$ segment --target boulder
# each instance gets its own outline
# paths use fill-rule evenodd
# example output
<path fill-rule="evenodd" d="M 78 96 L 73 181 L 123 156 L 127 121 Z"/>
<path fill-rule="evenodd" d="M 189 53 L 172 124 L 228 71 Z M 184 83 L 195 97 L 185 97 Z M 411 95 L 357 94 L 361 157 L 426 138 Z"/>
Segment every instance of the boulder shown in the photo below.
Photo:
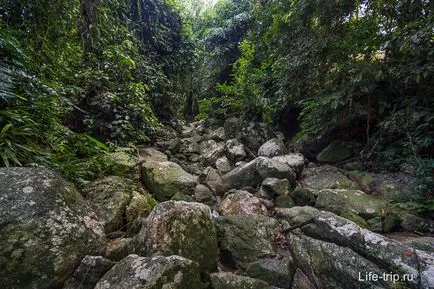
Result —
<path fill-rule="evenodd" d="M 131 200 L 125 210 L 125 216 L 127 223 L 127 227 L 129 230 L 136 220 L 142 217 L 147 217 L 153 209 L 158 203 L 148 192 L 143 190 L 133 191 Z"/>
<path fill-rule="evenodd" d="M 160 289 L 165 288 L 170 289 L 201 288 L 200 276 L 197 263 L 180 256 L 167 256 L 140 257 L 137 255 L 129 255 L 113 267 L 104 276 L 96 285 L 94 289 Z"/>
<path fill-rule="evenodd" d="M 305 169 L 302 174 L 302 179 L 300 182 L 302 185 L 304 187 L 315 190 L 330 189 L 360 189 L 356 182 L 354 182 L 344 175 L 338 168 L 327 165 L 317 167 L 313 167 Z"/>
<path fill-rule="evenodd" d="M 200 146 L 199 144 L 203 137 L 196 135 L 195 136 L 181 139 L 179 142 L 179 149 L 176 151 L 178 151 L 185 154 L 191 154 L 195 153 L 200 154 Z M 176 150 L 172 150 L 172 152 L 174 151 Z"/>
<path fill-rule="evenodd" d="M 214 289 L 273 289 L 266 282 L 248 277 L 246 277 L 227 272 L 222 272 L 218 273 L 214 273 L 210 274 L 210 280 L 212 285 Z"/>
<path fill-rule="evenodd" d="M 125 209 L 131 201 L 133 191 L 138 189 L 133 181 L 123 178 L 115 176 L 110 176 L 93 182 L 85 187 L 82 191 L 96 215 L 103 222 L 104 229 L 107 234 L 118 230 L 123 226 L 125 211 Z"/>
<path fill-rule="evenodd" d="M 98 282 L 105 274 L 108 271 L 115 265 L 115 263 L 103 257 L 99 256 L 85 256 L 78 267 L 65 283 L 63 287 L 65 289 L 93 289 Z"/>
<path fill-rule="evenodd" d="M 106 154 L 109 161 L 114 162 L 118 169 L 122 171 L 127 171 L 133 167 L 135 166 L 136 160 L 133 156 L 124 152 L 114 152 Z"/>
<path fill-rule="evenodd" d="M 171 162 L 160 162 L 150 161 L 142 164 L 141 175 L 142 180 L 146 186 L 158 201 L 163 201 L 168 200 L 177 192 L 189 195 L 193 194 L 196 184 L 197 178 L 183 170 L 178 164 Z"/>
<path fill-rule="evenodd" d="M 215 162 L 215 165 L 220 174 L 224 174 L 228 172 L 232 169 L 232 167 L 227 157 L 225 156 L 224 156 L 220 158 Z"/>
<path fill-rule="evenodd" d="M 318 192 L 318 196 L 316 200 L 315 207 L 321 210 L 329 211 L 346 218 L 366 227 L 367 224 L 364 221 L 381 216 L 387 205 L 385 202 L 375 197 L 368 195 L 361 191 L 357 190 L 352 190 L 326 189 Z M 380 229 L 381 227 L 381 221 L 380 223 Z"/>
<path fill-rule="evenodd" d="M 306 161 L 303 155 L 299 153 L 290 153 L 292 154 L 281 155 L 273 157 L 272 159 L 280 162 L 285 163 L 291 167 L 294 171 L 296 174 L 296 178 L 300 178 L 303 171 L 305 167 L 305 163 Z"/>
<path fill-rule="evenodd" d="M 90 209 L 83 196 L 79 194 L 74 186 L 52 171 L 42 167 L 35 167 L 31 168 L 0 168 L 0 282 L 3 288 L 18 289 L 24 289 L 58 287 L 62 284 L 86 255 L 98 253 L 104 246 L 105 241 L 103 227 L 95 215 Z"/>
<path fill-rule="evenodd" d="M 226 138 L 226 136 L 224 127 L 218 127 L 217 129 L 213 130 L 210 134 L 210 139 L 211 139 L 218 142 L 220 141 L 224 141 Z"/>
<path fill-rule="evenodd" d="M 332 274 L 343 281 L 339 281 L 341 288 L 348 288 L 344 280 L 358 270 L 364 269 L 360 272 L 376 272 L 380 268 L 388 273 L 392 272 L 401 274 L 412 274 L 415 278 L 407 284 L 412 288 L 417 288 L 419 280 L 423 288 L 430 288 L 434 286 L 434 255 L 414 248 L 360 227 L 355 223 L 340 217 L 330 212 L 320 211 L 310 207 L 294 207 L 290 209 L 281 209 L 276 211 L 277 216 L 287 221 L 292 225 L 298 224 L 313 218 L 314 222 L 301 228 L 305 236 L 299 235 L 294 240 L 293 247 L 300 248 L 298 253 L 293 256 L 311 255 L 309 256 L 326 256 L 332 260 L 346 263 L 353 256 L 357 260 L 354 265 L 346 264 L 339 265 L 333 262 L 333 266 L 340 270 L 334 270 Z M 356 253 L 359 257 L 352 255 Z M 324 287 L 320 288 L 334 288 L 332 287 Z"/>
<path fill-rule="evenodd" d="M 279 230 L 280 225 L 275 219 L 261 215 L 249 215 L 248 217 L 239 215 L 240 216 L 227 216 L 216 218 L 216 225 L 219 242 L 219 247 L 222 255 L 226 256 L 238 265 L 244 268 L 250 263 L 263 258 L 274 257 L 277 251 L 277 245 L 275 240 L 275 236 Z"/>
<path fill-rule="evenodd" d="M 291 289 L 316 289 L 316 288 L 311 282 L 305 274 L 299 269 L 297 269 L 294 275 Z"/>
<path fill-rule="evenodd" d="M 225 136 L 229 138 L 234 138 L 238 137 L 242 127 L 242 121 L 241 119 L 232 117 L 227 119 L 224 124 Z"/>
<path fill-rule="evenodd" d="M 244 215 L 261 214 L 266 215 L 268 211 L 261 201 L 261 200 L 256 197 L 248 192 L 240 190 L 228 195 L 220 204 L 219 208 L 221 215 L 225 216 L 234 215 Z"/>
<path fill-rule="evenodd" d="M 316 197 L 314 193 L 311 190 L 298 186 L 290 193 L 290 195 L 294 201 L 295 205 L 300 206 L 313 206 L 315 205 Z"/>
<path fill-rule="evenodd" d="M 143 241 L 139 249 L 145 249 L 148 254 L 160 254 L 165 256 L 178 255 L 188 258 L 198 263 L 202 272 L 209 272 L 215 270 L 217 263 L 217 237 L 209 207 L 203 204 L 190 202 L 176 201 L 167 201 L 156 206 L 149 216 L 146 223 L 139 234 L 138 239 Z"/>
<path fill-rule="evenodd" d="M 219 193 L 224 192 L 223 184 L 222 183 L 222 179 L 218 171 L 212 167 L 208 167 L 199 175 L 198 179 L 198 183 L 206 186 L 210 189 L 215 193 Z"/>
<path fill-rule="evenodd" d="M 265 143 L 265 142 L 273 137 L 273 134 L 269 127 L 263 123 L 257 122 L 251 122 L 247 124 L 244 124 L 242 128 L 238 138 L 241 139 L 244 144 L 253 151 L 257 152 L 261 145 Z"/>
<path fill-rule="evenodd" d="M 246 164 L 237 167 L 228 173 L 222 176 L 223 191 L 226 191 L 230 189 L 239 189 L 248 186 L 255 187 L 261 183 L 265 178 L 272 178 L 287 179 L 291 186 L 295 186 L 295 174 L 291 167 L 283 163 L 264 157 L 259 157 L 254 160 Z"/>
<path fill-rule="evenodd" d="M 243 160 L 246 156 L 246 152 L 243 144 L 238 141 L 238 139 L 233 139 L 226 141 L 226 143 L 227 157 L 233 162 L 235 162 Z"/>
<path fill-rule="evenodd" d="M 209 187 L 206 186 L 201 184 L 198 184 L 196 187 L 195 191 L 194 198 L 196 202 L 203 203 L 210 206 L 214 206 L 216 202 L 216 198 L 214 194 Z"/>
<path fill-rule="evenodd" d="M 201 151 L 200 151 L 202 163 L 202 165 L 206 166 L 214 164 L 217 160 L 225 154 L 225 146 L 224 142 L 218 143 L 217 143 L 213 140 L 210 140 L 200 143 L 200 147 Z"/>
<path fill-rule="evenodd" d="M 287 153 L 287 149 L 285 145 L 281 139 L 279 138 L 273 138 L 265 143 L 259 148 L 258 152 L 258 156 L 273 157 L 283 155 Z"/>
<path fill-rule="evenodd" d="M 112 240 L 107 244 L 104 255 L 107 258 L 114 261 L 119 261 L 121 260 L 130 254 L 132 246 L 131 247 L 133 240 L 132 238 L 119 238 Z"/>
<path fill-rule="evenodd" d="M 292 259 L 288 258 L 276 258 L 272 259 L 267 257 L 266 259 L 262 259 L 252 263 L 247 268 L 246 272 L 248 276 L 253 278 L 258 279 L 265 281 L 270 284 L 280 288 L 291 288 L 291 286 L 296 268 L 292 261 Z"/>
<path fill-rule="evenodd" d="M 139 152 L 140 160 L 145 161 L 154 161 L 161 162 L 168 161 L 168 156 L 154 148 L 142 148 L 144 149 L 140 149 Z"/>
<path fill-rule="evenodd" d="M 276 197 L 275 202 L 275 207 L 286 208 L 290 208 L 294 206 L 295 205 L 294 201 L 291 196 L 287 195 L 280 195 Z"/>
<path fill-rule="evenodd" d="M 353 153 L 353 152 L 350 146 L 346 143 L 339 140 L 336 140 L 331 143 L 325 148 L 317 155 L 317 159 L 319 162 L 330 163 L 337 163 L 345 160 L 351 157 Z"/>
<path fill-rule="evenodd" d="M 420 217 L 413 214 L 405 213 L 403 213 L 401 225 L 401 227 L 407 231 L 412 232 L 434 232 L 434 227 L 425 219 Z"/>
<path fill-rule="evenodd" d="M 268 194 L 274 197 L 280 195 L 285 195 L 289 194 L 290 188 L 290 184 L 288 180 L 288 179 L 269 178 L 265 178 L 267 179 L 264 179 L 261 185 L 261 188 L 265 190 Z"/>

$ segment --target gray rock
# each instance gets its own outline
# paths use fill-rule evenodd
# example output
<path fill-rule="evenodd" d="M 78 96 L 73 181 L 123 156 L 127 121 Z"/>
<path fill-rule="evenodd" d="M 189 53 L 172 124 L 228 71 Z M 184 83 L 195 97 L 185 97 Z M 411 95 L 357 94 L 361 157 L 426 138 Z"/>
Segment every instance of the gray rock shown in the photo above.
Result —
<path fill-rule="evenodd" d="M 293 260 L 289 258 L 273 259 L 268 258 L 259 260 L 250 264 L 249 265 L 246 271 L 248 275 L 253 278 L 258 279 L 265 281 L 270 284 L 282 288 L 290 288 L 292 283 L 293 278 L 296 268 L 292 261 Z"/>
<path fill-rule="evenodd" d="M 410 232 L 430 232 L 434 231 L 434 229 L 432 225 L 425 219 L 412 214 L 406 213 L 404 213 L 402 218 L 401 227 Z"/>
<path fill-rule="evenodd" d="M 115 261 L 120 261 L 131 253 L 131 247 L 133 239 L 131 238 L 120 238 L 112 240 L 107 244 L 104 256 L 109 259 Z"/>
<path fill-rule="evenodd" d="M 314 193 L 311 190 L 298 186 L 290 193 L 290 195 L 294 201 L 295 205 L 300 206 L 313 206 L 315 205 L 316 197 Z"/>
<path fill-rule="evenodd" d="M 299 269 L 297 269 L 294 275 L 291 289 L 316 289 L 315 287 L 304 273 Z"/>
<path fill-rule="evenodd" d="M 85 187 L 82 191 L 97 216 L 103 223 L 106 234 L 119 230 L 123 225 L 125 210 L 132 198 L 133 191 L 138 189 L 133 181 L 119 177 L 111 176 L 93 182 L 89 185 Z"/>
<path fill-rule="evenodd" d="M 259 157 L 255 160 L 257 165 L 256 168 L 259 174 L 263 179 L 270 178 L 287 179 L 291 188 L 295 187 L 296 181 L 296 176 L 294 171 L 291 167 L 286 164 L 269 158 L 263 157 Z"/>
<path fill-rule="evenodd" d="M 218 234 L 220 249 L 223 253 L 227 254 L 240 266 L 245 268 L 247 264 L 263 258 L 274 257 L 277 251 L 277 245 L 275 240 L 275 236 L 279 230 L 279 224 L 275 219 L 261 215 L 249 215 L 248 218 L 245 216 L 230 216 L 220 217 L 216 219 L 216 226 Z"/>
<path fill-rule="evenodd" d="M 266 283 L 266 282 L 248 277 L 246 277 L 226 272 L 221 272 L 219 273 L 214 273 L 210 274 L 211 283 L 214 289 L 271 289 L 273 288 Z"/>
<path fill-rule="evenodd" d="M 83 197 L 78 192 L 75 187 L 55 173 L 43 167 L 33 168 L 0 168 L 0 269 L 0 283 L 4 288 L 17 289 L 23 289 L 59 287 L 74 270 L 76 266 L 85 255 L 98 253 L 104 246 L 105 240 L 102 225 L 91 210 Z"/>
<path fill-rule="evenodd" d="M 287 149 L 284 144 L 282 140 L 278 138 L 275 138 L 268 141 L 261 146 L 258 151 L 258 156 L 273 157 L 283 155 L 287 153 Z"/>
<path fill-rule="evenodd" d="M 304 170 L 302 175 L 302 179 L 304 186 L 310 189 L 316 190 L 329 189 L 360 189 L 358 185 L 343 174 L 338 168 L 328 165 L 324 165 L 324 166 L 308 168 Z"/>
<path fill-rule="evenodd" d="M 361 191 L 355 190 L 341 190 L 337 189 L 333 190 L 327 189 L 318 192 L 318 196 L 316 200 L 315 207 L 321 210 L 329 211 L 351 220 L 361 225 L 366 227 L 366 220 L 381 216 L 382 214 L 381 210 L 386 207 L 386 203 L 374 196 L 368 195 Z"/>
<path fill-rule="evenodd" d="M 317 159 L 319 162 L 330 163 L 337 163 L 345 160 L 351 157 L 353 153 L 351 147 L 346 143 L 339 140 L 336 140 L 328 145 L 328 146 L 317 155 Z"/>
<path fill-rule="evenodd" d="M 300 178 L 303 171 L 305 167 L 305 163 L 306 161 L 303 155 L 299 153 L 291 153 L 291 154 L 276 156 L 271 159 L 276 160 L 280 162 L 285 163 L 291 167 L 294 171 L 296 174 L 297 178 Z"/>
<path fill-rule="evenodd" d="M 197 263 L 180 256 L 170 256 L 166 257 L 162 256 L 144 257 L 140 257 L 136 255 L 129 255 L 111 269 L 96 285 L 94 289 L 167 289 L 202 288 L 200 280 L 200 276 Z"/>
<path fill-rule="evenodd" d="M 217 239 L 215 230 L 209 207 L 200 203 L 168 201 L 157 205 L 151 213 L 137 238 L 143 242 L 135 245 L 149 254 L 153 254 L 157 253 L 165 256 L 178 255 L 188 258 L 198 263 L 202 272 L 209 272 L 215 270 L 217 263 Z M 144 252 L 139 250 L 138 253 Z"/>
<path fill-rule="evenodd" d="M 219 143 L 217 143 L 213 140 L 207 140 L 209 141 L 205 141 L 200 144 L 201 152 L 202 165 L 206 166 L 214 164 L 217 160 L 225 154 L 225 145 L 223 142 Z"/>
<path fill-rule="evenodd" d="M 226 136 L 224 127 L 218 127 L 217 129 L 213 130 L 210 134 L 210 138 L 215 141 L 222 141 L 226 139 Z"/>
<path fill-rule="evenodd" d="M 268 140 L 272 138 L 273 136 L 272 132 L 267 125 L 263 123 L 255 122 L 251 122 L 242 126 L 240 134 L 238 138 L 242 140 L 245 145 L 253 151 L 258 151 L 259 147 Z"/>
<path fill-rule="evenodd" d="M 275 200 L 275 207 L 286 208 L 290 208 L 294 206 L 295 205 L 294 201 L 291 196 L 287 195 L 279 195 L 281 196 L 277 196 Z"/>
<path fill-rule="evenodd" d="M 246 156 L 244 145 L 239 142 L 238 139 L 233 139 L 226 141 L 226 145 L 227 155 L 230 160 L 234 162 L 236 162 L 244 159 Z"/>
<path fill-rule="evenodd" d="M 140 188 L 138 191 L 134 190 L 132 193 L 132 197 L 130 202 L 125 210 L 125 218 L 127 222 L 127 229 L 130 230 L 135 221 L 143 217 L 147 217 L 153 209 L 158 203 L 148 192 Z"/>
<path fill-rule="evenodd" d="M 115 265 L 115 263 L 103 257 L 99 256 L 85 256 L 78 267 L 65 283 L 62 289 L 93 289 L 98 282 L 105 274 L 108 271 Z"/>
<path fill-rule="evenodd" d="M 260 199 L 249 193 L 245 191 L 240 190 L 228 195 L 220 204 L 219 211 L 223 216 L 238 215 L 244 215 L 261 214 L 266 215 L 268 211 L 266 207 L 263 204 Z"/>
<path fill-rule="evenodd" d="M 151 192 L 157 200 L 162 201 L 169 200 L 175 193 L 179 192 L 187 195 L 191 195 L 194 193 L 194 189 L 196 185 L 197 178 L 183 170 L 178 164 L 171 162 L 160 162 L 150 161 L 142 164 L 141 175 L 142 180 L 146 186 Z"/>
<path fill-rule="evenodd" d="M 232 169 L 232 167 L 227 157 L 225 156 L 222 157 L 218 159 L 217 158 L 216 164 L 215 162 L 216 167 L 220 174 L 224 174 L 228 172 Z"/>
<path fill-rule="evenodd" d="M 206 186 L 211 189 L 214 193 L 219 193 L 224 192 L 224 190 L 221 177 L 217 170 L 211 167 L 207 167 L 199 176 L 198 179 L 198 183 Z"/>
<path fill-rule="evenodd" d="M 261 187 L 266 191 L 272 196 L 282 195 L 286 195 L 289 194 L 290 190 L 290 184 L 288 180 L 286 179 L 271 178 L 267 178 L 263 180 Z"/>
<path fill-rule="evenodd" d="M 315 222 L 301 228 L 304 234 L 314 239 L 307 240 L 305 245 L 300 241 L 300 248 L 310 248 L 309 244 L 320 249 L 322 245 L 312 243 L 315 239 L 321 242 L 334 243 L 333 247 L 323 250 L 325 252 L 333 249 L 337 255 L 346 253 L 341 250 L 347 249 L 358 254 L 373 264 L 368 266 L 368 263 L 363 265 L 365 268 L 363 272 L 373 271 L 377 270 L 375 266 L 382 268 L 387 272 L 397 272 L 401 274 L 411 274 L 415 277 L 413 281 L 409 283 L 410 287 L 416 288 L 419 279 L 423 287 L 429 288 L 434 286 L 434 256 L 426 252 L 420 250 L 416 250 L 407 245 L 398 242 L 360 227 L 354 223 L 329 212 L 323 211 L 319 211 L 310 207 L 292 207 L 294 208 L 276 210 L 277 216 L 284 219 L 293 225 L 310 219 L 315 218 Z M 340 270 L 334 272 L 340 276 L 348 274 L 340 271 L 345 271 L 345 266 L 334 266 Z M 331 257 L 333 261 L 338 258 Z M 298 238 L 304 240 L 302 236 Z M 344 262 L 343 258 L 339 258 Z M 313 255 L 314 249 L 311 254 Z"/>
<path fill-rule="evenodd" d="M 199 184 L 196 186 L 194 198 L 196 202 L 204 203 L 205 204 L 210 206 L 214 206 L 216 202 L 216 198 L 214 194 L 207 186 L 200 184 Z"/>
<path fill-rule="evenodd" d="M 143 148 L 145 149 L 140 149 L 139 152 L 140 159 L 144 161 L 168 161 L 168 156 L 165 154 L 159 151 L 154 148 Z"/>

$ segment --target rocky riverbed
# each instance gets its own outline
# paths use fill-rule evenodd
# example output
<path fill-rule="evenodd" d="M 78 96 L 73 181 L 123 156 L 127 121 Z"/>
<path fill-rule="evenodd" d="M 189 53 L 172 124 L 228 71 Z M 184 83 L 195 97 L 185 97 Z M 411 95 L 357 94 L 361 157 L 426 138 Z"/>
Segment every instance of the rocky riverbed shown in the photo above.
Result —
<path fill-rule="evenodd" d="M 175 289 L 338 288 L 434 288 L 434 229 L 431 221 L 419 217 L 410 207 L 396 206 L 392 201 L 396 195 L 411 194 L 411 176 L 403 173 L 387 174 L 365 173 L 350 159 L 354 152 L 345 144 L 333 142 L 318 155 L 321 163 L 309 163 L 302 154 L 289 148 L 281 136 L 273 134 L 265 125 L 258 123 L 242 124 L 231 118 L 221 127 L 199 122 L 188 124 L 178 133 L 169 133 L 152 147 L 142 148 L 135 157 L 117 153 L 112 157 L 132 172 L 126 177 L 111 176 L 96 181 L 79 190 L 52 171 L 42 167 L 20 168 L 0 168 L 0 283 L 2 288 L 19 289 L 63 288 L 68 289 L 130 289 Z"/>

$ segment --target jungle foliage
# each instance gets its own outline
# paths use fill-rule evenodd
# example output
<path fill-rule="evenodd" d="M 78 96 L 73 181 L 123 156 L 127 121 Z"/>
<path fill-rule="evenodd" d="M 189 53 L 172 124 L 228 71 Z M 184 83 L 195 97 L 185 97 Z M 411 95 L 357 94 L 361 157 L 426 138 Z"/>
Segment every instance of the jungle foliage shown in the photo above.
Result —
<path fill-rule="evenodd" d="M 10 1 L 4 0 L 0 10 L 0 165 L 25 165 L 36 163 L 57 167 L 66 174 L 70 173 L 73 180 L 82 179 L 81 172 L 92 175 L 92 170 L 98 173 L 110 170 L 110 162 L 103 164 L 100 160 L 106 152 L 113 150 L 117 147 L 146 142 L 158 133 L 162 122 L 169 122 L 176 114 L 181 101 L 182 76 L 189 68 L 192 47 L 189 39 L 183 31 L 182 18 L 173 5 L 162 0 L 124 0 L 102 1 L 57 0 L 51 1 L 35 0 Z"/>
<path fill-rule="evenodd" d="M 225 118 L 232 115 L 243 115 L 246 120 L 262 120 L 278 126 L 289 116 L 288 111 L 297 112 L 301 128 L 297 134 L 288 137 L 308 136 L 312 139 L 320 140 L 331 136 L 361 142 L 380 168 L 395 169 L 404 163 L 411 164 L 416 171 L 432 185 L 434 142 L 434 38 L 433 34 L 434 1 L 389 0 L 385 1 L 349 0 L 342 1 L 308 0 L 281 1 L 277 0 L 253 1 L 248 6 L 244 1 L 226 0 L 205 14 L 202 21 L 207 30 L 199 30 L 204 43 L 204 70 L 209 71 L 200 98 L 202 118 L 210 116 Z M 248 20 L 239 28 L 241 18 Z M 224 63 L 224 69 L 212 63 Z M 230 7 L 231 14 L 225 14 L 226 7 Z M 238 49 L 227 49 L 236 45 Z"/>

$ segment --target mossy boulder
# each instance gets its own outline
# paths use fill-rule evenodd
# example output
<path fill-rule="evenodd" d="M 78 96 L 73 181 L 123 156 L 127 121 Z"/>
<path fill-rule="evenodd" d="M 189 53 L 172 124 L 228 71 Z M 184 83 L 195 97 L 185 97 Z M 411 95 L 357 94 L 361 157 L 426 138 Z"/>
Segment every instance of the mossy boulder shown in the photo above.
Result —
<path fill-rule="evenodd" d="M 124 289 L 128 288 L 143 289 L 160 289 L 164 288 L 173 289 L 184 289 L 188 288 L 201 289 L 202 287 L 197 263 L 180 256 L 165 256 L 142 257 L 135 255 L 129 255 L 109 270 L 100 281 L 96 284 L 95 289 Z"/>
<path fill-rule="evenodd" d="M 171 162 L 160 162 L 150 161 L 142 164 L 141 175 L 142 180 L 146 186 L 158 201 L 165 201 L 170 200 L 175 193 L 182 193 L 187 195 L 191 195 L 194 193 L 194 189 L 196 185 L 197 177 L 190 174 L 183 170 L 178 164 Z"/>
<path fill-rule="evenodd" d="M 310 190 L 309 189 L 298 186 L 290 193 L 290 195 L 294 201 L 295 205 L 300 206 L 312 206 L 315 204 L 316 198 L 315 194 Z"/>
<path fill-rule="evenodd" d="M 280 288 L 290 288 L 292 283 L 293 278 L 296 268 L 293 263 L 291 258 L 267 258 L 256 261 L 250 264 L 249 265 L 246 271 L 249 277 L 265 281 L 270 284 Z"/>
<path fill-rule="evenodd" d="M 353 152 L 350 145 L 342 141 L 338 140 L 337 140 L 331 143 L 325 148 L 317 155 L 317 159 L 319 162 L 330 163 L 337 163 L 345 160 L 351 157 L 353 153 Z"/>
<path fill-rule="evenodd" d="M 132 193 L 132 197 L 130 202 L 125 210 L 125 216 L 127 223 L 129 229 L 133 223 L 140 217 L 147 217 L 153 209 L 158 203 L 150 194 L 150 193 L 144 190 L 134 190 Z"/>
<path fill-rule="evenodd" d="M 267 284 L 267 283 L 261 280 L 251 278 L 242 276 L 227 272 L 223 272 L 219 273 L 214 273 L 210 274 L 211 283 L 214 289 L 271 289 L 273 288 Z"/>
<path fill-rule="evenodd" d="M 328 165 L 323 166 L 315 167 L 308 168 L 303 171 L 302 178 L 300 182 L 303 186 L 307 188 L 312 190 L 333 189 L 360 189 L 357 183 L 348 178 L 342 171 L 335 167 Z"/>
<path fill-rule="evenodd" d="M 130 203 L 135 186 L 134 182 L 128 179 L 115 176 L 110 176 L 93 182 L 85 187 L 82 191 L 91 206 L 91 207 L 98 217 L 103 223 L 106 234 L 119 230 L 123 226 L 124 220 L 125 209 L 128 205 Z"/>
<path fill-rule="evenodd" d="M 365 221 L 382 215 L 382 211 L 386 208 L 387 204 L 379 198 L 366 194 L 362 191 L 354 190 L 326 189 L 318 192 L 318 196 L 316 200 L 315 207 L 321 210 L 329 211 L 354 221 L 358 223 L 360 217 Z M 351 218 L 356 215 L 355 219 Z"/>
<path fill-rule="evenodd" d="M 217 238 L 209 207 L 203 204 L 190 202 L 178 201 L 170 201 L 158 204 L 148 217 L 146 224 L 142 229 L 139 235 L 143 236 L 142 240 L 148 254 L 160 254 L 165 256 L 178 255 L 188 258 L 198 263 L 202 272 L 211 272 L 216 268 L 217 262 Z"/>
<path fill-rule="evenodd" d="M 103 249 L 105 241 L 102 225 L 89 207 L 83 196 L 77 191 L 75 187 L 55 173 L 45 168 L 37 167 L 33 168 L 0 168 L 0 283 L 4 288 L 15 289 L 54 288 L 62 284 L 80 262 L 84 256 L 97 254 Z"/>
<path fill-rule="evenodd" d="M 287 153 L 287 149 L 285 145 L 281 139 L 279 138 L 274 138 L 261 145 L 261 146 L 258 151 L 258 156 L 273 157 L 283 155 Z"/>
<path fill-rule="evenodd" d="M 220 217 L 216 219 L 216 226 L 218 234 L 219 246 L 221 253 L 231 258 L 236 263 L 242 267 L 246 267 L 247 263 L 253 262 L 260 259 L 275 256 L 277 251 L 277 245 L 275 240 L 275 236 L 279 230 L 280 226 L 276 219 L 260 215 L 249 215 L 248 217 L 244 216 L 230 216 Z"/>
<path fill-rule="evenodd" d="M 230 194 L 220 203 L 219 210 L 221 214 L 226 216 L 233 215 L 243 215 L 262 214 L 264 215 L 268 213 L 267 208 L 263 204 L 260 199 L 246 191 L 240 190 Z"/>
<path fill-rule="evenodd" d="M 275 200 L 275 207 L 288 208 L 292 207 L 295 205 L 294 201 L 291 196 L 287 195 L 279 195 L 281 196 L 277 196 Z"/>
<path fill-rule="evenodd" d="M 98 282 L 104 275 L 108 271 L 116 264 L 112 261 L 101 256 L 85 256 L 78 267 L 65 283 L 63 287 L 65 289 L 93 289 Z"/>

